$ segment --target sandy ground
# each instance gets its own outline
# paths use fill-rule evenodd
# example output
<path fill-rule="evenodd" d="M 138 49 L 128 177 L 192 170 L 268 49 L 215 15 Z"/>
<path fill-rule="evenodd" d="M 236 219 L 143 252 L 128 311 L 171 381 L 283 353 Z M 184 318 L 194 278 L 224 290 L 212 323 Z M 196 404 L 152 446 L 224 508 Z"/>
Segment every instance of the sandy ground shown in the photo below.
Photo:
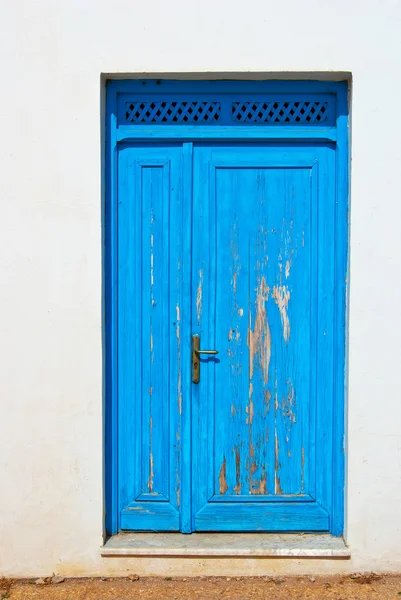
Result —
<path fill-rule="evenodd" d="M 347 576 L 287 577 L 230 578 L 224 577 L 186 578 L 140 578 L 133 574 L 128 578 L 103 578 L 61 579 L 61 583 L 52 583 L 50 577 L 36 584 L 34 579 L 21 581 L 0 579 L 0 600 L 73 600 L 77 599 L 90 600 L 129 600 L 133 599 L 150 600 L 207 600 L 220 599 L 235 600 L 264 599 L 285 600 L 289 598 L 300 599 L 332 599 L 339 600 L 376 598 L 380 600 L 401 599 L 401 575 L 393 575 L 359 574 Z"/>

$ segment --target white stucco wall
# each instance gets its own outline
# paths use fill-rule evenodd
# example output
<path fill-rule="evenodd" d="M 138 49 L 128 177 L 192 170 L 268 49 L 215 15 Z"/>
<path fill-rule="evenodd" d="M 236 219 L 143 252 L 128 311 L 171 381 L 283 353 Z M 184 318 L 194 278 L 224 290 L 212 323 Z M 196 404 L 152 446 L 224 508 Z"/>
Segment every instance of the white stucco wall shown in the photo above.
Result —
<path fill-rule="evenodd" d="M 286 0 L 256 0 L 251 4 L 237 0 L 205 0 L 201 3 L 184 0 L 141 2 L 109 0 L 0 0 L 0 22 L 0 182 L 1 364 L 0 475 L 0 574 L 17 575 L 47 574 L 54 571 L 69 574 L 124 573 L 128 570 L 143 573 L 264 573 L 268 571 L 306 572 L 366 570 L 401 570 L 401 394 L 400 390 L 401 286 L 401 117 L 401 7 L 400 0 Z M 352 553 L 351 561 L 194 560 L 101 559 L 103 496 L 102 393 L 101 120 L 101 73 L 283 72 L 331 71 L 349 71 L 353 73 L 350 282 L 347 537 Z"/>

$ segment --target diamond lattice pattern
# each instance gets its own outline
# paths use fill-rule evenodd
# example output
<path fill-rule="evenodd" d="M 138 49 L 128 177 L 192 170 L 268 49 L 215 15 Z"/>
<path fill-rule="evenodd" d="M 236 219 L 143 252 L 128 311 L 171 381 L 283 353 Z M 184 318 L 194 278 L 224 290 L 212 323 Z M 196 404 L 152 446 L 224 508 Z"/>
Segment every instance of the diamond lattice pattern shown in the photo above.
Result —
<path fill-rule="evenodd" d="M 125 116 L 128 123 L 196 123 L 209 124 L 218 122 L 221 112 L 221 104 L 218 102 L 194 101 L 196 102 L 182 101 L 155 101 L 140 101 L 136 102 L 127 102 Z"/>
<path fill-rule="evenodd" d="M 290 123 L 299 124 L 322 123 L 328 120 L 328 102 L 295 101 L 267 102 L 260 101 L 250 102 L 233 102 L 231 109 L 232 120 L 241 123 L 278 123 L 285 124 Z"/>

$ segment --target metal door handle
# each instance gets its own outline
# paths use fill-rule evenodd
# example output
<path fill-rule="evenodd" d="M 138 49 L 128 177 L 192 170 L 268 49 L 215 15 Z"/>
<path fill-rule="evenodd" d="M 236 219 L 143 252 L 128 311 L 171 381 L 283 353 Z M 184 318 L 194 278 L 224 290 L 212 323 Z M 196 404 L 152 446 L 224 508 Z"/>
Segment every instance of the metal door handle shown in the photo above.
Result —
<path fill-rule="evenodd" d="M 198 384 L 200 380 L 200 366 L 199 355 L 201 354 L 210 355 L 214 355 L 218 354 L 218 350 L 200 350 L 200 335 L 193 335 L 192 338 L 192 382 Z"/>

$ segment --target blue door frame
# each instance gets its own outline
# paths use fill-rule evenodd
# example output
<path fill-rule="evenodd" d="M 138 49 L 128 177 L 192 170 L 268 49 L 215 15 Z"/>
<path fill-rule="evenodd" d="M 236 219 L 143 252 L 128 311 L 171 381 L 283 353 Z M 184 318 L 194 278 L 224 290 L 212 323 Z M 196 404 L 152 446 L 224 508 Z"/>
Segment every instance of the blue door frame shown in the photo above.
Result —
<path fill-rule="evenodd" d="M 179 530 L 186 533 L 196 530 L 277 530 L 304 531 L 316 529 L 342 535 L 344 526 L 344 430 L 347 260 L 348 244 L 348 87 L 346 82 L 282 81 L 255 82 L 233 81 L 173 81 L 133 80 L 107 82 L 106 124 L 105 283 L 105 367 L 106 371 L 105 462 L 106 534 L 112 535 L 124 529 L 137 528 L 135 519 L 146 503 L 156 499 L 141 493 L 133 503 L 124 498 L 126 482 L 134 475 L 123 456 L 128 442 L 135 454 L 135 418 L 131 414 L 133 426 L 127 428 L 119 395 L 124 394 L 125 378 L 120 376 L 126 362 L 126 346 L 122 346 L 118 328 L 119 314 L 127 312 L 122 293 L 119 298 L 119 254 L 127 247 L 121 225 L 129 216 L 119 197 L 119 187 L 132 185 L 128 169 L 151 165 L 169 169 L 169 179 L 190 204 L 185 219 L 193 220 L 192 210 L 204 210 L 202 196 L 193 192 L 202 188 L 202 175 L 210 166 L 224 170 L 224 186 L 231 187 L 227 168 L 242 167 L 239 187 L 255 185 L 244 171 L 249 166 L 263 168 L 273 147 L 277 169 L 290 164 L 287 149 L 302 147 L 302 151 L 291 160 L 312 169 L 314 157 L 307 148 L 316 148 L 320 170 L 330 163 L 333 176 L 333 223 L 326 222 L 333 245 L 332 297 L 321 302 L 329 302 L 334 326 L 325 333 L 330 364 L 321 363 L 316 369 L 332 369 L 329 398 L 333 410 L 325 416 L 333 422 L 329 433 L 331 472 L 329 481 L 321 483 L 325 490 L 316 502 L 301 494 L 298 513 L 282 497 L 260 496 L 260 504 L 241 503 L 231 495 L 234 511 L 229 507 L 225 493 L 232 485 L 225 479 L 226 453 L 223 439 L 213 442 L 213 453 L 221 444 L 220 471 L 215 477 L 224 475 L 222 496 L 208 503 L 213 494 L 213 482 L 204 483 L 209 473 L 191 452 L 191 448 L 179 448 L 180 476 L 178 505 L 153 502 L 155 519 L 149 518 L 139 529 Z M 206 434 L 198 431 L 199 415 L 193 422 L 199 403 L 199 389 L 191 383 L 190 339 L 193 334 L 206 329 L 212 317 L 204 311 L 205 326 L 200 328 L 198 315 L 194 307 L 196 291 L 180 296 L 180 344 L 178 361 L 181 365 L 179 394 L 182 402 L 179 427 L 182 440 L 193 440 Z M 179 235 L 183 259 L 182 285 L 190 289 L 203 271 L 198 266 L 205 261 L 195 253 L 193 259 L 185 262 L 185 256 L 191 256 L 192 237 L 207 230 L 186 227 L 182 221 Z M 274 502 L 283 522 L 276 525 L 276 517 L 253 521 L 255 511 L 267 509 Z M 174 184 L 174 164 L 180 165 L 182 179 Z M 212 398 L 211 384 L 205 371 L 204 389 L 208 385 L 207 399 Z M 265 494 L 266 484 L 259 472 L 258 486 Z M 172 527 L 160 526 L 161 518 L 173 523 Z M 148 184 L 157 190 L 158 175 Z M 141 347 L 132 345 L 132 354 L 139 353 Z M 281 185 L 279 175 L 270 185 Z M 288 487 L 295 478 L 287 473 Z M 245 160 L 237 159 L 242 147 Z M 316 186 L 324 187 L 324 180 L 317 180 Z M 172 482 L 169 493 L 173 494 L 176 484 Z M 123 326 L 130 328 L 130 316 Z M 129 174 L 121 181 L 121 172 Z M 177 143 L 180 147 L 179 159 L 176 148 Z M 323 427 L 320 436 L 327 436 Z M 205 298 L 209 292 L 205 284 Z"/>

